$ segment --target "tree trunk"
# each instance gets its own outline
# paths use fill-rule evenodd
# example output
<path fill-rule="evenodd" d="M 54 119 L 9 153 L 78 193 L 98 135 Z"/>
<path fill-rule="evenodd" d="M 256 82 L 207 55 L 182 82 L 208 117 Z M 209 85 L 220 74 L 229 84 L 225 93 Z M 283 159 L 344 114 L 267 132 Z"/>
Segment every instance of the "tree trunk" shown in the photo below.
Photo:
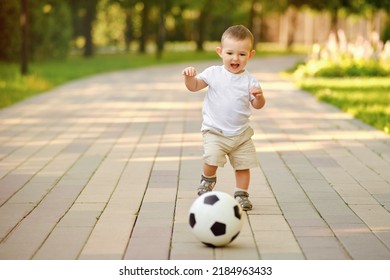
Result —
<path fill-rule="evenodd" d="M 251 2 L 251 6 L 249 14 L 249 18 L 248 27 L 249 30 L 253 30 L 254 28 L 254 21 L 256 14 L 256 8 L 257 0 L 252 0 Z"/>
<path fill-rule="evenodd" d="M 205 29 L 206 23 L 207 13 L 203 8 L 200 12 L 200 15 L 198 21 L 198 36 L 196 42 L 196 50 L 200 52 L 203 51 L 204 51 L 203 45 L 205 38 Z"/>
<path fill-rule="evenodd" d="M 84 53 L 84 57 L 92 57 L 94 53 L 93 37 L 92 35 L 93 23 L 95 19 L 96 15 L 96 12 L 97 0 L 92 1 L 92 0 L 85 2 L 87 3 L 86 8 L 86 13 L 84 19 L 84 32 L 85 42 Z"/>
<path fill-rule="evenodd" d="M 22 0 L 22 11 L 20 20 L 21 28 L 21 32 L 22 36 L 21 41 L 22 42 L 21 49 L 21 74 L 25 76 L 28 72 L 28 59 L 27 32 L 27 28 L 28 24 L 27 20 L 28 0 Z"/>
<path fill-rule="evenodd" d="M 165 6 L 164 1 L 161 1 L 159 4 L 159 21 L 157 33 L 157 50 L 156 54 L 158 59 L 161 59 L 164 47 L 166 31 L 165 28 Z"/>
<path fill-rule="evenodd" d="M 338 28 L 338 9 L 339 8 L 335 7 L 331 10 L 331 22 L 330 31 L 331 35 L 333 33 L 335 37 L 337 43 L 338 41 L 339 43 Z"/>
<path fill-rule="evenodd" d="M 132 12 L 131 8 L 127 8 L 126 11 L 126 25 L 124 37 L 125 37 L 125 44 L 126 52 L 129 52 L 130 50 L 130 45 L 133 39 L 133 31 L 132 16 Z"/>
<path fill-rule="evenodd" d="M 295 41 L 295 31 L 297 26 L 298 12 L 297 8 L 293 6 L 290 6 L 287 13 L 288 15 L 289 22 L 288 26 L 287 41 L 287 50 L 291 50 L 293 45 Z"/>
<path fill-rule="evenodd" d="M 208 26 L 209 15 L 213 5 L 213 1 L 212 0 L 208 0 L 207 2 L 206 0 L 200 12 L 200 15 L 198 21 L 198 35 L 196 43 L 197 48 L 195 49 L 198 51 L 204 51 L 203 44 L 206 38 L 206 26 Z"/>
<path fill-rule="evenodd" d="M 252 0 L 250 12 L 249 17 L 249 21 L 248 28 L 252 31 L 254 38 L 254 48 L 255 50 L 257 44 L 260 40 L 261 34 L 261 27 L 262 23 L 260 14 L 261 12 L 262 7 L 258 0 Z"/>
<path fill-rule="evenodd" d="M 141 32 L 141 36 L 139 42 L 140 43 L 139 48 L 139 52 L 141 53 L 145 53 L 146 51 L 147 36 L 148 30 L 147 25 L 148 27 L 148 21 L 150 6 L 149 1 L 143 1 L 144 5 L 142 12 L 142 16 L 141 23 L 142 21 Z"/>

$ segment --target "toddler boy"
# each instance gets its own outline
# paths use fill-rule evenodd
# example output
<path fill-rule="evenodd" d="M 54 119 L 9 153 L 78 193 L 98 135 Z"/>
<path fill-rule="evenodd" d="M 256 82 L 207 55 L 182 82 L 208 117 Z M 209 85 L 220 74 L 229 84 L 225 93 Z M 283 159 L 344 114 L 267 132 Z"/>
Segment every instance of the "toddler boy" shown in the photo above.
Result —
<path fill-rule="evenodd" d="M 234 196 L 244 211 L 252 210 L 252 204 L 249 198 L 250 168 L 258 166 L 255 147 L 251 138 L 254 133 L 250 126 L 249 119 L 251 115 L 251 108 L 260 109 L 266 104 L 259 82 L 245 68 L 246 64 L 255 54 L 253 47 L 254 41 L 252 33 L 245 27 L 241 25 L 236 25 L 228 28 L 222 35 L 221 44 L 215 49 L 224 64 L 220 66 L 211 66 L 198 75 L 194 67 L 187 67 L 182 71 L 186 87 L 194 93 L 208 86 L 208 91 L 205 97 L 202 111 L 203 117 L 202 130 L 204 145 L 204 157 L 203 172 L 198 190 L 198 195 L 212 191 L 216 183 L 216 175 L 218 167 L 224 167 L 228 155 L 230 163 L 235 170 L 236 186 Z"/>

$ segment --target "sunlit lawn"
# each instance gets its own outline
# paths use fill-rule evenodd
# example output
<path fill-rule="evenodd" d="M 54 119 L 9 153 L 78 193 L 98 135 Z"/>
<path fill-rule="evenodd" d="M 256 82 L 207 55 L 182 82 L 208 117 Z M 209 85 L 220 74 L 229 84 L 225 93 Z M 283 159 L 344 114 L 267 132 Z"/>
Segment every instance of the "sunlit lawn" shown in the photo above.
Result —
<path fill-rule="evenodd" d="M 161 58 L 157 59 L 155 54 L 151 53 L 145 54 L 140 54 L 135 51 L 129 53 L 115 54 L 100 54 L 88 59 L 78 56 L 72 56 L 64 61 L 56 61 L 33 63 L 29 64 L 29 74 L 26 76 L 20 76 L 20 67 L 16 64 L 7 64 L 0 62 L 0 108 L 3 108 L 39 93 L 47 91 L 57 86 L 72 80 L 86 77 L 95 74 L 112 71 L 144 67 L 161 64 L 190 61 L 213 60 L 219 58 L 214 50 L 213 52 L 215 42 L 210 42 L 205 48 L 209 51 L 199 52 L 188 50 L 188 45 L 175 43 L 170 45 L 170 50 L 164 52 Z M 259 48 L 256 57 L 275 54 L 288 54 L 284 50 L 272 45 L 262 44 Z"/>
<path fill-rule="evenodd" d="M 25 76 L 20 75 L 19 65 L 0 63 L 0 108 L 4 108 L 24 99 L 39 93 L 47 91 L 66 82 L 99 73 L 105 72 L 143 67 L 154 65 L 187 61 L 194 61 L 218 59 L 215 52 L 166 52 L 161 59 L 156 59 L 155 55 L 151 54 L 142 55 L 137 53 L 125 54 L 95 55 L 97 56 L 87 59 L 77 56 L 73 56 L 64 61 L 55 61 L 29 64 L 29 74 Z M 373 126 L 390 134 L 390 77 L 383 78 L 333 78 L 329 79 L 321 78 L 305 78 L 298 82 L 302 88 L 314 94 L 321 100 L 332 104 Z M 259 52 L 257 56 L 268 54 Z"/>
<path fill-rule="evenodd" d="M 154 54 L 147 54 L 143 55 L 135 53 L 131 54 L 121 54 L 99 55 L 87 59 L 77 56 L 73 56 L 64 61 L 54 61 L 29 64 L 29 74 L 25 76 L 20 75 L 20 70 L 19 65 L 0 63 L 0 109 L 34 95 L 51 89 L 66 82 L 99 73 L 127 69 L 131 69 L 148 66 L 183 61 L 217 59 L 215 52 L 173 52 L 171 53 L 165 53 L 161 59 L 157 59 Z"/>
<path fill-rule="evenodd" d="M 323 78 L 309 78 L 299 81 L 301 88 L 315 94 L 319 100 L 332 104 L 349 113 L 362 121 L 390 134 L 390 77 L 384 78 L 333 78 L 329 79 Z"/>

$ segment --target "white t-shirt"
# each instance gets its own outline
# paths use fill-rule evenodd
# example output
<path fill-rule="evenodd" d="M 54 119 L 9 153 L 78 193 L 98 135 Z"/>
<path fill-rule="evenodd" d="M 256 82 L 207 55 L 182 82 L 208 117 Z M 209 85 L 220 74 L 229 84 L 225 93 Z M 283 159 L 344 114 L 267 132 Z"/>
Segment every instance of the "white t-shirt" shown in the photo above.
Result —
<path fill-rule="evenodd" d="M 254 87 L 260 88 L 259 83 L 255 77 L 251 76 L 247 70 L 239 74 L 234 74 L 230 72 L 223 66 L 211 66 L 198 75 L 197 78 L 202 80 L 208 84 L 208 91 L 205 97 L 202 111 L 203 115 L 202 131 L 209 130 L 216 130 L 222 133 L 226 136 L 233 136 L 238 135 L 244 131 L 249 127 L 249 118 L 251 115 L 251 106 L 250 102 L 255 98 L 250 93 L 250 89 Z"/>

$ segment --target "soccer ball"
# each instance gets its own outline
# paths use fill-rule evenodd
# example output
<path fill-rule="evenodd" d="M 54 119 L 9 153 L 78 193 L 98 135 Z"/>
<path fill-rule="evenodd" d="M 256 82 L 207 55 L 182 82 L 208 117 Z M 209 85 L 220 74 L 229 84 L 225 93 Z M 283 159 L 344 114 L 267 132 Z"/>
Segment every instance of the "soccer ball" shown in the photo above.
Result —
<path fill-rule="evenodd" d="M 234 240 L 239 234 L 243 224 L 242 215 L 242 209 L 233 197 L 226 193 L 218 191 L 214 191 L 212 192 L 208 192 L 198 197 L 193 203 L 189 212 L 189 223 L 192 232 L 197 239 L 208 246 L 215 247 L 225 246 Z"/>

